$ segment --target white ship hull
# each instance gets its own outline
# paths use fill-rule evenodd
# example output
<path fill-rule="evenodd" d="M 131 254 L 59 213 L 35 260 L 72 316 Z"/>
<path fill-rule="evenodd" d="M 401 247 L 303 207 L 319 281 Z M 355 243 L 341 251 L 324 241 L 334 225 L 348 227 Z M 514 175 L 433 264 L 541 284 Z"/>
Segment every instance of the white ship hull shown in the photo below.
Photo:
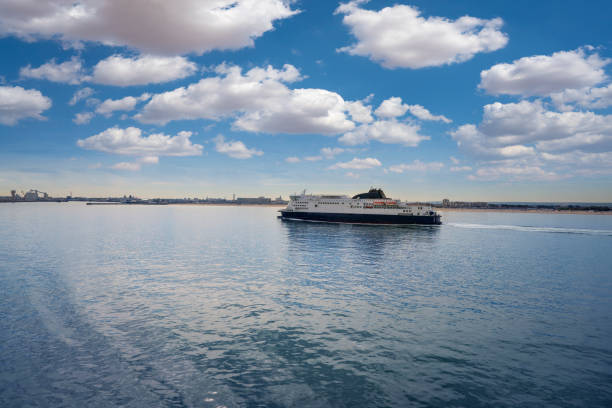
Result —
<path fill-rule="evenodd" d="M 297 196 L 292 196 L 287 208 L 280 210 L 283 219 L 309 220 L 314 221 L 377 224 L 427 224 L 432 225 L 441 224 L 440 215 L 428 204 L 409 204 L 397 200 L 386 198 L 381 190 L 370 190 L 370 192 L 358 195 L 352 198 L 344 196 L 308 195 L 304 194 Z M 377 198 L 360 198 L 375 196 Z"/>

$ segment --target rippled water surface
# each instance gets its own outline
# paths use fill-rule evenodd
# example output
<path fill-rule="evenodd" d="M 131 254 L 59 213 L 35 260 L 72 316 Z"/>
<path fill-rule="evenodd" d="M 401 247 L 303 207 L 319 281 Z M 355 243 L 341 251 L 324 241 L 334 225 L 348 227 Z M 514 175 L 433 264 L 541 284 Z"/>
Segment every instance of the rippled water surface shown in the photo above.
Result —
<path fill-rule="evenodd" d="M 446 213 L 443 226 L 381 227 L 280 221 L 274 208 L 193 206 L 86 206 L 78 203 L 0 204 L 0 407 L 27 406 L 328 407 L 612 406 L 612 216 L 497 213 Z"/>

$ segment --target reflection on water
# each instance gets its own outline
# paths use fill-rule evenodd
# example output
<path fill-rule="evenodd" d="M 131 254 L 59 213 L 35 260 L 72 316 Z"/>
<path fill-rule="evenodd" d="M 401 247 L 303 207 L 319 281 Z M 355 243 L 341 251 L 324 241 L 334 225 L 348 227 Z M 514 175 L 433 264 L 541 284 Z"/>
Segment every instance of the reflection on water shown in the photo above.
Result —
<path fill-rule="evenodd" d="M 612 218 L 532 218 L 521 215 L 448 215 L 448 225 L 395 227 L 279 221 L 274 208 L 174 206 L 146 207 L 25 204 L 0 207 L 0 299 L 0 406 L 188 406 L 192 407 L 311 406 L 609 406 L 612 396 L 611 300 L 612 296 L 610 236 L 589 234 L 553 234 L 532 230 L 488 228 L 459 228 L 449 223 L 612 230 Z"/>
<path fill-rule="evenodd" d="M 336 264 L 339 256 L 346 263 L 354 265 L 370 264 L 384 267 L 385 260 L 405 257 L 414 252 L 433 244 L 440 231 L 440 226 L 424 226 L 418 225 L 396 226 L 370 225 L 358 225 L 281 220 L 289 247 L 288 256 L 310 257 L 309 262 L 317 264 L 331 263 Z"/>

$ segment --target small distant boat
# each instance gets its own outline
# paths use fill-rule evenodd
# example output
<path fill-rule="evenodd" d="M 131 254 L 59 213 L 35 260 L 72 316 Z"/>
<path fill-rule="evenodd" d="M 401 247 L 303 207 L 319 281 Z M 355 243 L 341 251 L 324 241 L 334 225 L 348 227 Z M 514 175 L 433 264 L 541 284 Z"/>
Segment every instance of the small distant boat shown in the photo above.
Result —
<path fill-rule="evenodd" d="M 382 224 L 394 225 L 401 224 L 418 224 L 437 225 L 441 224 L 441 216 L 428 204 L 402 202 L 398 200 L 387 198 L 382 189 L 371 188 L 367 193 L 358 194 L 350 198 L 345 195 L 306 195 L 305 191 L 300 195 L 290 196 L 290 201 L 286 208 L 279 211 L 282 219 L 345 223 Z"/>

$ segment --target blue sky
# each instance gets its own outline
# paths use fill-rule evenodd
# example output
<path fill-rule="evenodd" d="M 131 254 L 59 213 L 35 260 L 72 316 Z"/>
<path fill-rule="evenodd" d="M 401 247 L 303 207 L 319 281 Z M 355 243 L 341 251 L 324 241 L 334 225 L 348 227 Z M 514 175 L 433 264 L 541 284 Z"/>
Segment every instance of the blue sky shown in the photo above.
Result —
<path fill-rule="evenodd" d="M 611 3 L 604 1 L 577 2 L 479 1 L 348 2 L 259 0 L 155 2 L 136 0 L 129 3 L 105 0 L 0 1 L 0 196 L 14 189 L 36 188 L 53 194 L 112 195 L 135 194 L 142 197 L 279 196 L 305 189 L 322 193 L 354 193 L 381 185 L 391 196 L 411 200 L 560 201 L 612 202 L 612 49 Z"/>

